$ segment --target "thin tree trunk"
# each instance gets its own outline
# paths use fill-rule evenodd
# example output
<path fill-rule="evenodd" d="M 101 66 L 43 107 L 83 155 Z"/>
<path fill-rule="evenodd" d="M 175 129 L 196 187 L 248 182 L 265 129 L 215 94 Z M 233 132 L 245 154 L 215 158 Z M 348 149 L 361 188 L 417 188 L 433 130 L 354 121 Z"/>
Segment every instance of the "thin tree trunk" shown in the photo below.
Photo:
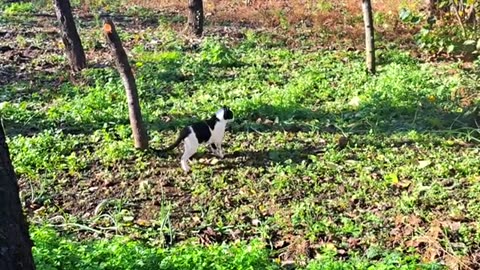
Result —
<path fill-rule="evenodd" d="M 467 11 L 466 22 L 468 24 L 476 29 L 477 24 L 477 20 L 476 13 L 477 15 L 476 8 L 476 4 L 472 4 Z"/>
<path fill-rule="evenodd" d="M 188 9 L 189 9 L 188 20 L 188 27 L 190 32 L 199 37 L 201 36 L 203 32 L 204 16 L 203 4 L 203 0 L 189 0 Z"/>
<path fill-rule="evenodd" d="M 371 1 L 369 0 L 362 0 L 362 7 L 364 20 L 365 30 L 366 59 L 367 71 L 372 74 L 375 74 L 376 70 L 375 63 L 375 58 L 374 35 L 374 30 L 372 10 Z"/>
<path fill-rule="evenodd" d="M 430 18 L 434 18 L 436 15 L 436 0 L 426 0 L 427 12 L 427 17 Z"/>
<path fill-rule="evenodd" d="M 16 177 L 14 171 L 10 158 L 9 150 L 6 141 L 3 125 L 0 124 L 0 218 L 0 269 L 5 270 L 30 270 L 35 268 L 31 250 L 33 245 L 28 232 L 28 225 L 23 214 L 19 196 L 19 190 Z"/>
<path fill-rule="evenodd" d="M 148 149 L 148 138 L 146 130 L 144 127 L 138 97 L 136 83 L 128 59 L 119 37 L 115 29 L 115 27 L 111 19 L 107 18 L 104 25 L 104 33 L 113 55 L 114 56 L 117 68 L 121 76 L 126 92 L 129 111 L 129 117 L 133 135 L 135 147 L 138 149 Z"/>
<path fill-rule="evenodd" d="M 86 59 L 79 35 L 78 34 L 73 17 L 69 0 L 54 0 L 55 9 L 57 18 L 61 25 L 62 39 L 65 46 L 65 50 L 72 70 L 75 71 L 80 71 L 86 67 Z"/>

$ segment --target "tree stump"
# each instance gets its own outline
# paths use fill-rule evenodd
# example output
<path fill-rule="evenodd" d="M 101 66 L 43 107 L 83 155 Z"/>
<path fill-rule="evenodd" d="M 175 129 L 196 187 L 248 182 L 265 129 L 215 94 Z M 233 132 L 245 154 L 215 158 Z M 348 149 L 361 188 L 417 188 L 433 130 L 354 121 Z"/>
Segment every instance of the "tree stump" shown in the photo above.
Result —
<path fill-rule="evenodd" d="M 129 113 L 129 118 L 134 140 L 135 148 L 144 150 L 148 148 L 148 138 L 146 130 L 144 127 L 141 112 L 138 96 L 136 82 L 129 63 L 128 58 L 117 33 L 114 25 L 111 19 L 108 18 L 104 20 L 104 26 L 103 30 L 110 48 L 114 57 L 117 69 L 119 72 L 126 91 Z"/>

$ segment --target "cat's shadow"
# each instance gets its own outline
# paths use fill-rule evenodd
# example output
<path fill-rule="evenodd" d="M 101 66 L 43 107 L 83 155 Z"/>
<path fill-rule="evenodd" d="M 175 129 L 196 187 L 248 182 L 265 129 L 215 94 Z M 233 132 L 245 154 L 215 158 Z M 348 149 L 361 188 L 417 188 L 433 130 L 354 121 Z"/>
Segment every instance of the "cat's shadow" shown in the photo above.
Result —
<path fill-rule="evenodd" d="M 273 165 L 274 164 L 279 164 L 287 162 L 290 164 L 298 164 L 305 161 L 310 162 L 310 155 L 318 156 L 322 156 L 325 151 L 324 146 L 320 146 L 316 147 L 308 147 L 300 149 L 290 148 L 284 148 L 254 151 L 248 150 L 236 151 L 232 153 L 227 153 L 224 158 L 219 161 L 217 165 L 219 170 L 233 169 L 246 167 L 265 168 Z M 214 156 L 209 153 L 201 156 L 201 158 L 213 158 Z"/>
<path fill-rule="evenodd" d="M 291 163 L 300 163 L 306 160 L 308 161 L 310 155 L 322 155 L 325 151 L 320 147 L 318 148 L 294 149 L 275 149 L 255 151 L 236 151 L 232 153 L 226 153 L 224 157 L 220 158 L 208 151 L 197 152 L 192 156 L 190 160 L 195 163 L 200 164 L 203 166 L 213 166 L 215 171 L 221 171 L 246 167 L 265 168 L 270 166 L 273 164 L 279 164 L 287 161 Z M 181 157 L 181 153 L 173 152 L 167 153 L 154 153 L 156 157 L 163 158 L 173 157 L 176 159 Z"/>

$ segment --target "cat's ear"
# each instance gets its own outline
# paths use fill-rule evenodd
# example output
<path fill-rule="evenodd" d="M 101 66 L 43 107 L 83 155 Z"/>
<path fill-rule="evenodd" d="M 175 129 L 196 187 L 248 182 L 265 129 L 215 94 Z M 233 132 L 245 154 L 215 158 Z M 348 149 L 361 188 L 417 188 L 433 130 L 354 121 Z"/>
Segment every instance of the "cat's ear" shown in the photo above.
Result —
<path fill-rule="evenodd" d="M 225 107 L 224 110 L 224 115 L 223 115 L 225 120 L 232 121 L 233 121 L 234 115 L 233 117 L 233 112 L 227 107 Z"/>

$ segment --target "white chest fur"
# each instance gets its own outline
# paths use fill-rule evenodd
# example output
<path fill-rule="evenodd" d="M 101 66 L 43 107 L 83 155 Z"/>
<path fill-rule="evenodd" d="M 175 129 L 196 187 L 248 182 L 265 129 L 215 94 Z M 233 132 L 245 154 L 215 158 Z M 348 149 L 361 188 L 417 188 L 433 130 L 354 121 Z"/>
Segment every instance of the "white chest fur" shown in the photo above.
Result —
<path fill-rule="evenodd" d="M 226 122 L 224 121 L 217 121 L 215 125 L 213 130 L 211 130 L 211 136 L 208 142 L 209 144 L 212 143 L 221 143 L 224 137 L 226 126 Z"/>

